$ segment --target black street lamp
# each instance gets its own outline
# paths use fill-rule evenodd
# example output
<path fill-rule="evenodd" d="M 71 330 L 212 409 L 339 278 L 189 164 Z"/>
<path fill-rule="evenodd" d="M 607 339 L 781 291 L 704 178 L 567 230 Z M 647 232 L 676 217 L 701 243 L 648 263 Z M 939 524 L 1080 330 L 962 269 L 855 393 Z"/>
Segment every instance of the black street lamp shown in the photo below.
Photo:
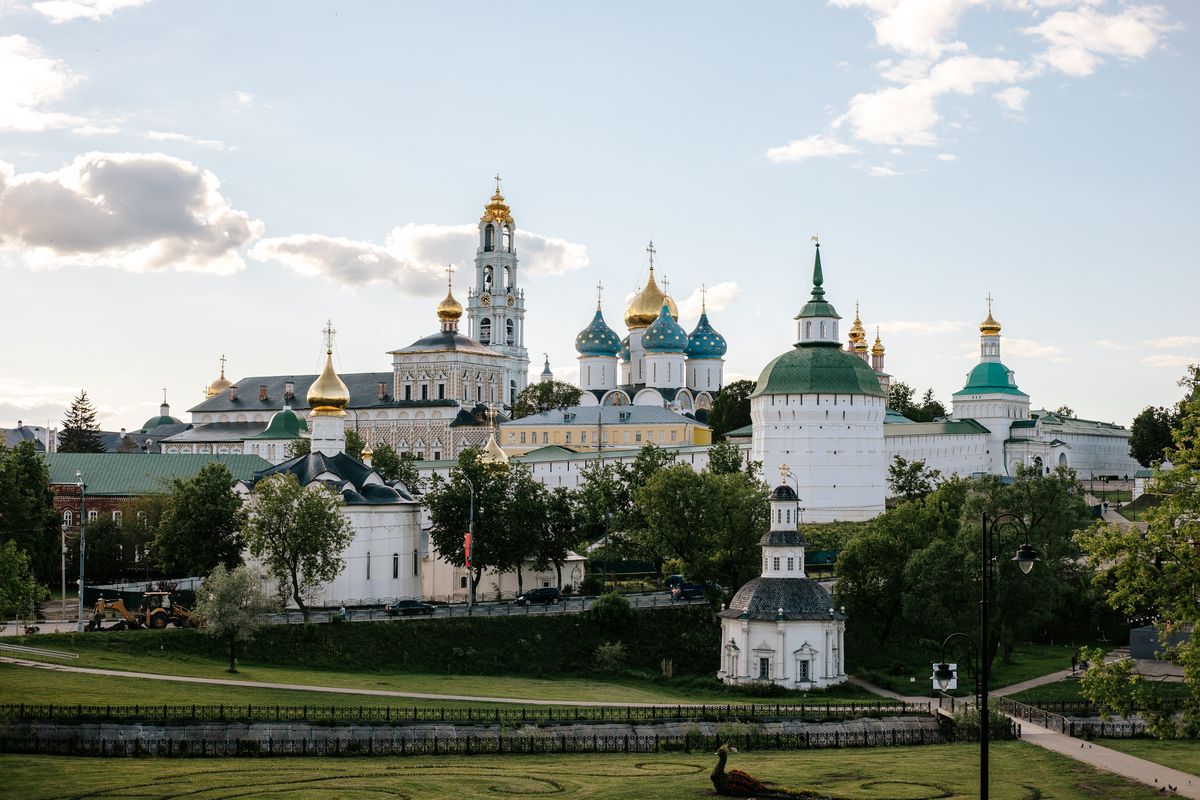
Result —
<path fill-rule="evenodd" d="M 956 676 L 955 671 L 946 660 L 946 651 L 949 644 L 956 639 L 962 639 L 970 645 L 973 669 L 976 685 L 976 701 L 978 706 L 980 701 L 979 662 L 979 651 L 975 640 L 966 634 L 955 632 L 946 637 L 942 643 L 939 662 L 934 668 L 933 677 L 941 691 L 945 693 Z"/>
<path fill-rule="evenodd" d="M 78 554 L 79 560 L 78 614 L 77 627 L 77 632 L 84 633 L 84 594 L 85 572 L 85 535 L 86 513 L 86 488 L 81 471 L 77 470 L 76 475 L 78 487 L 80 492 L 80 538 Z"/>
<path fill-rule="evenodd" d="M 981 548 L 981 565 L 980 636 L 977 656 L 979 664 L 976 671 L 978 683 L 980 728 L 980 799 L 988 799 L 988 751 L 990 735 L 989 698 L 989 688 L 991 653 L 989 642 L 989 608 L 992 578 L 992 545 L 997 529 L 1003 524 L 1017 525 L 1023 534 L 1023 541 L 1011 560 L 1016 562 L 1023 574 L 1028 574 L 1040 559 L 1036 550 L 1029 542 L 1028 529 L 1024 521 L 1020 516 L 1010 513 L 1002 513 L 990 518 L 985 511 L 982 515 Z M 945 661 L 945 647 L 950 640 L 964 634 L 951 634 L 943 643 L 941 661 L 934 670 L 934 678 L 943 689 L 953 677 L 953 672 Z"/>

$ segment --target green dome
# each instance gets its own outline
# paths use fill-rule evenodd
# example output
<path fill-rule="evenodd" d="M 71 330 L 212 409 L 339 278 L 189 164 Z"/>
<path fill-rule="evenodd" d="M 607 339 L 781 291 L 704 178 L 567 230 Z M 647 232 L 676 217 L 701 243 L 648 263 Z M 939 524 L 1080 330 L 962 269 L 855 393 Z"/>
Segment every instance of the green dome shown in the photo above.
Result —
<path fill-rule="evenodd" d="M 265 430 L 252 438 L 257 439 L 296 439 L 301 438 L 302 434 L 308 432 L 308 427 L 305 421 L 289 407 L 285 406 L 282 410 L 274 414 Z"/>
<path fill-rule="evenodd" d="M 855 394 L 881 397 L 885 395 L 874 370 L 861 358 L 846 352 L 834 343 L 807 343 L 796 347 L 772 360 L 763 370 L 759 377 L 752 397 L 770 394 Z"/>
<path fill-rule="evenodd" d="M 140 432 L 143 433 L 149 433 L 154 429 L 161 425 L 166 425 L 181 424 L 181 420 L 168 415 L 160 415 L 149 419 L 144 423 Z"/>
<path fill-rule="evenodd" d="M 954 396 L 973 394 L 1006 394 L 1024 396 L 1028 396 L 1017 387 L 1012 377 L 1012 372 L 1006 366 L 999 362 L 981 362 L 974 367 L 969 374 L 967 382 L 964 388 L 954 393 Z"/>

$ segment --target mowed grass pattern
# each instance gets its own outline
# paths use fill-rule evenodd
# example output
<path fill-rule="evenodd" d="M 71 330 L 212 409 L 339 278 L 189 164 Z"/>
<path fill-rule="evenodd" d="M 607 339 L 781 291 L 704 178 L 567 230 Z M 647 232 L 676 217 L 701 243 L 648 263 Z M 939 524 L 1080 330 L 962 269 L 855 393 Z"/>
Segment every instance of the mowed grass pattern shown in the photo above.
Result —
<path fill-rule="evenodd" d="M 709 752 L 648 755 L 598 755 L 425 758 L 263 759 L 88 759 L 49 757 L 0 756 L 7 796 L 29 799 L 225 800 L 268 797 L 274 800 L 310 800 L 332 798 L 437 800 L 441 798 L 586 798 L 590 800 L 676 800 L 714 796 L 708 776 L 716 760 Z M 971 745 L 938 746 L 778 753 L 736 753 L 728 765 L 780 785 L 817 790 L 831 797 L 861 800 L 922 800 L 977 797 L 977 750 Z M 1020 742 L 999 743 L 993 747 L 991 795 L 999 800 L 1114 798 L 1141 800 L 1159 796 L 1152 790 Z"/>

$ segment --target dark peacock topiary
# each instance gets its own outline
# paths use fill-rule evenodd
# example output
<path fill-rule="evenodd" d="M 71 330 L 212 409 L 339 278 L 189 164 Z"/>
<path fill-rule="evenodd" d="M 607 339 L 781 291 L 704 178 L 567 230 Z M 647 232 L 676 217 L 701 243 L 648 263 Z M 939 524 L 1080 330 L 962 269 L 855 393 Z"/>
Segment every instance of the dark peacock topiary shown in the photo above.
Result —
<path fill-rule="evenodd" d="M 719 761 L 710 776 L 717 793 L 723 796 L 765 798 L 806 798 L 810 800 L 838 800 L 828 795 L 810 790 L 771 786 L 741 770 L 725 770 L 729 753 L 738 751 L 725 742 L 716 752 Z"/>

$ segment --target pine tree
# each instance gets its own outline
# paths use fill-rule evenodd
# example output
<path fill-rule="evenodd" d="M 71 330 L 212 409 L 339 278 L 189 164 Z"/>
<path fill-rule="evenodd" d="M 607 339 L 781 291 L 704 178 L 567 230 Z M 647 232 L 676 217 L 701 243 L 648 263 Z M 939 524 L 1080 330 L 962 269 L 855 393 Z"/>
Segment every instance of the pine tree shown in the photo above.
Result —
<path fill-rule="evenodd" d="M 99 426 L 96 421 L 97 412 L 89 399 L 85 390 L 81 390 L 80 395 L 74 399 L 63 420 L 59 440 L 58 452 L 67 453 L 101 453 L 105 450 L 99 435 Z"/>

